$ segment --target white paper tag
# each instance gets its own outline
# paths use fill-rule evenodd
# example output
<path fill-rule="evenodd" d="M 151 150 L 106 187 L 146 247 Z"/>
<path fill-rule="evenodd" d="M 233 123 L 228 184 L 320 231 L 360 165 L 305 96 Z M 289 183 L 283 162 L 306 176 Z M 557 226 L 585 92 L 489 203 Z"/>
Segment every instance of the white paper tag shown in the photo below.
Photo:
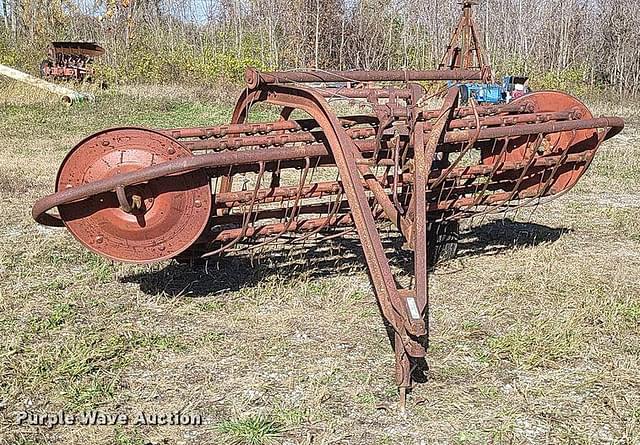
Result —
<path fill-rule="evenodd" d="M 407 297 L 407 302 L 409 309 L 412 318 L 417 320 L 421 318 L 417 306 L 416 301 L 414 297 Z"/>

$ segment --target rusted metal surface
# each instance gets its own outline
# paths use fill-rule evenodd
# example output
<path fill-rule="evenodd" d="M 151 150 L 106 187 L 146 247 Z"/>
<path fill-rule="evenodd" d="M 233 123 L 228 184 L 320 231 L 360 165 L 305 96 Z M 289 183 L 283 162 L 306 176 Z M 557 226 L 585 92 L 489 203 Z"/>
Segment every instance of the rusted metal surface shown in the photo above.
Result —
<path fill-rule="evenodd" d="M 89 195 L 74 205 L 59 205 L 60 215 L 69 231 L 81 242 L 94 251 L 115 260 L 140 263 L 172 258 L 192 245 L 204 230 L 209 218 L 212 199 L 207 175 L 201 169 L 176 176 L 161 176 L 150 182 L 140 183 L 126 187 L 119 183 L 112 189 L 117 193 L 98 193 Z M 190 156 L 189 152 L 174 140 L 160 134 L 138 129 L 120 129 L 96 134 L 82 142 L 83 149 L 70 151 L 58 175 L 56 191 L 77 189 L 84 183 L 95 183 L 105 178 L 114 178 L 129 172 L 134 173 L 152 165 L 161 165 Z"/>
<path fill-rule="evenodd" d="M 423 380 L 428 339 L 428 228 L 473 216 L 514 209 L 557 197 L 571 189 L 585 172 L 602 142 L 620 132 L 625 122 L 616 117 L 595 118 L 579 100 L 560 92 L 536 92 L 498 106 L 460 105 L 458 87 L 447 89 L 438 107 L 427 107 L 425 90 L 410 80 L 433 77 L 433 71 L 348 72 L 349 81 L 368 82 L 366 88 L 345 89 L 322 83 L 343 80 L 347 73 L 327 72 L 261 73 L 249 70 L 247 87 L 238 99 L 230 124 L 203 127 L 156 130 L 125 128 L 106 130 L 81 141 L 68 155 L 59 172 L 55 193 L 39 200 L 32 209 L 34 219 L 43 224 L 67 227 L 86 247 L 111 259 L 142 263 L 169 259 L 204 259 L 275 243 L 300 241 L 312 236 L 339 236 L 343 231 L 357 232 L 381 312 L 391 331 L 396 359 L 396 381 L 403 399 L 414 382 Z M 390 222 L 400 232 L 415 255 L 410 286 L 394 274 L 379 229 L 382 222 Z M 261 102 L 281 110 L 280 119 L 272 122 L 249 122 L 250 110 Z M 341 99 L 355 101 L 372 112 L 339 117 L 329 102 Z M 441 70 L 442 78 L 455 78 L 460 70 Z M 488 68 L 472 70 L 480 80 Z M 305 113 L 305 119 L 292 119 L 293 111 Z"/>
<path fill-rule="evenodd" d="M 42 61 L 40 65 L 40 73 L 42 78 L 61 80 L 74 80 L 78 81 L 89 80 L 93 74 L 93 68 L 90 66 L 94 59 L 104 54 L 105 52 L 104 48 L 95 43 L 87 42 L 52 42 L 47 51 L 48 58 Z"/>
<path fill-rule="evenodd" d="M 462 4 L 463 8 L 463 12 L 457 25 L 452 33 L 449 43 L 442 58 L 438 68 L 445 71 L 462 69 L 465 70 L 481 69 L 488 66 L 488 61 L 487 56 L 481 42 L 481 37 L 478 32 L 472 15 L 472 6 L 478 3 L 477 1 L 467 0 L 463 0 Z"/>
<path fill-rule="evenodd" d="M 444 81 L 449 80 L 456 81 L 483 80 L 484 70 L 463 70 L 463 69 L 418 71 L 414 70 L 366 71 L 325 71 L 321 70 L 311 71 L 265 72 L 260 72 L 251 68 L 245 71 L 245 80 L 249 88 L 274 84 L 306 83 L 327 82 L 357 83 L 368 82 L 403 82 L 426 81 Z"/>
<path fill-rule="evenodd" d="M 310 88 L 281 85 L 271 85 L 246 91 L 236 107 L 236 123 L 223 126 L 155 131 L 129 128 L 108 130 L 88 138 L 71 151 L 58 174 L 57 192 L 35 203 L 33 217 L 42 224 L 65 225 L 88 249 L 120 261 L 149 262 L 175 257 L 207 258 L 240 248 L 240 244 L 261 245 L 295 234 L 304 237 L 339 227 L 356 227 L 382 313 L 396 334 L 397 384 L 405 392 L 424 362 L 428 315 L 426 222 L 446 221 L 537 203 L 542 198 L 556 196 L 571 188 L 586 170 L 601 142 L 619 132 L 624 122 L 616 117 L 593 118 L 584 105 L 570 96 L 555 92 L 537 92 L 521 98 L 506 111 L 476 113 L 470 118 L 457 104 L 457 88 L 450 89 L 440 110 L 428 110 L 416 105 L 420 98 L 404 94 L 395 96 L 412 119 L 372 114 L 364 118 L 337 118 L 322 95 Z M 392 272 L 375 221 L 390 220 L 406 238 L 415 255 L 415 286 L 411 289 L 399 288 Z M 305 111 L 312 119 L 251 123 L 245 122 L 250 107 L 259 102 Z M 311 181 L 313 169 L 328 169 L 337 180 Z M 60 216 L 47 213 L 58 206 Z"/>

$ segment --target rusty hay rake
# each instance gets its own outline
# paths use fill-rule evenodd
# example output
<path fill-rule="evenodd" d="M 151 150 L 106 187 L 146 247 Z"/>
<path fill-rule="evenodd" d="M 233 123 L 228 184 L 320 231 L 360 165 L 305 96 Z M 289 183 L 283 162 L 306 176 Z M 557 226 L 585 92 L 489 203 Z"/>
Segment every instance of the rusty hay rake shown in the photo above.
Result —
<path fill-rule="evenodd" d="M 549 91 L 529 93 L 508 103 L 482 104 L 473 99 L 462 104 L 460 82 L 485 81 L 492 72 L 483 63 L 476 43 L 463 49 L 453 38 L 440 69 L 428 71 L 338 71 L 246 72 L 247 86 L 236 103 L 230 124 L 207 127 L 154 130 L 133 127 L 109 129 L 90 136 L 69 152 L 58 172 L 55 193 L 39 200 L 33 207 L 33 217 L 41 224 L 66 227 L 88 249 L 119 262 L 147 263 L 170 259 L 206 259 L 242 248 L 254 248 L 280 241 L 296 241 L 317 235 L 332 237 L 356 230 L 381 312 L 392 332 L 396 363 L 396 379 L 403 407 L 407 390 L 423 377 L 428 339 L 428 231 L 464 218 L 528 206 L 560 196 L 574 186 L 590 165 L 601 143 L 621 131 L 624 121 L 615 117 L 594 118 L 581 102 L 567 94 Z M 380 236 L 381 221 L 392 222 L 415 257 L 411 284 L 402 286 L 393 271 Z M 338 116 L 329 104 L 336 98 L 366 104 L 371 113 Z M 272 122 L 250 122 L 250 110 L 262 102 L 278 108 L 280 117 Z M 457 81 L 445 90 L 438 106 L 428 107 L 433 101 L 419 81 Z M 472 27 L 472 21 L 465 19 L 461 26 Z"/>

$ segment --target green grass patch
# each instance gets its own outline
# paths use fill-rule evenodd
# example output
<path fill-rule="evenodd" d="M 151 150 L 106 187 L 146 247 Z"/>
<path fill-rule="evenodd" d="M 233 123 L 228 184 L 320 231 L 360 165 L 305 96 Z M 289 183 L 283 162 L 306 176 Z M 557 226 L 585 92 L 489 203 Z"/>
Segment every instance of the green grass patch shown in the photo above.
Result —
<path fill-rule="evenodd" d="M 274 420 L 262 415 L 252 415 L 244 418 L 228 420 L 221 422 L 217 427 L 218 431 L 222 433 L 232 445 L 269 445 L 277 443 L 277 439 L 281 438 L 283 432 L 281 425 Z"/>
<path fill-rule="evenodd" d="M 526 324 L 516 325 L 504 334 L 489 338 L 488 343 L 490 348 L 497 357 L 508 359 L 517 365 L 527 368 L 549 365 L 550 363 L 564 360 L 573 355 L 581 342 L 579 334 L 571 324 L 566 323 L 559 323 L 555 320 L 543 320 L 543 321 Z"/>

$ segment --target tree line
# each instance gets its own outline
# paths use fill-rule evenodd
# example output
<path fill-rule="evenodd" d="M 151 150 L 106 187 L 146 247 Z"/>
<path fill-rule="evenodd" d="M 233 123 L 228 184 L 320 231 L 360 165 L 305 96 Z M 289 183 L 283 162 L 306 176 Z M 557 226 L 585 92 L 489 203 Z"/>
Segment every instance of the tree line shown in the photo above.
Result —
<path fill-rule="evenodd" d="M 117 80 L 209 80 L 238 77 L 246 64 L 268 69 L 293 69 L 306 67 L 326 69 L 391 69 L 436 67 L 462 8 L 456 0 L 99 0 L 94 3 L 77 0 L 0 0 L 0 63 L 12 63 L 22 69 L 33 69 L 50 40 L 91 40 L 102 44 L 108 52 L 101 62 L 105 74 Z M 499 73 L 528 74 L 546 87 L 560 87 L 564 84 L 608 90 L 626 98 L 640 94 L 640 7 L 627 0 L 481 0 L 473 11 L 492 65 Z"/>

